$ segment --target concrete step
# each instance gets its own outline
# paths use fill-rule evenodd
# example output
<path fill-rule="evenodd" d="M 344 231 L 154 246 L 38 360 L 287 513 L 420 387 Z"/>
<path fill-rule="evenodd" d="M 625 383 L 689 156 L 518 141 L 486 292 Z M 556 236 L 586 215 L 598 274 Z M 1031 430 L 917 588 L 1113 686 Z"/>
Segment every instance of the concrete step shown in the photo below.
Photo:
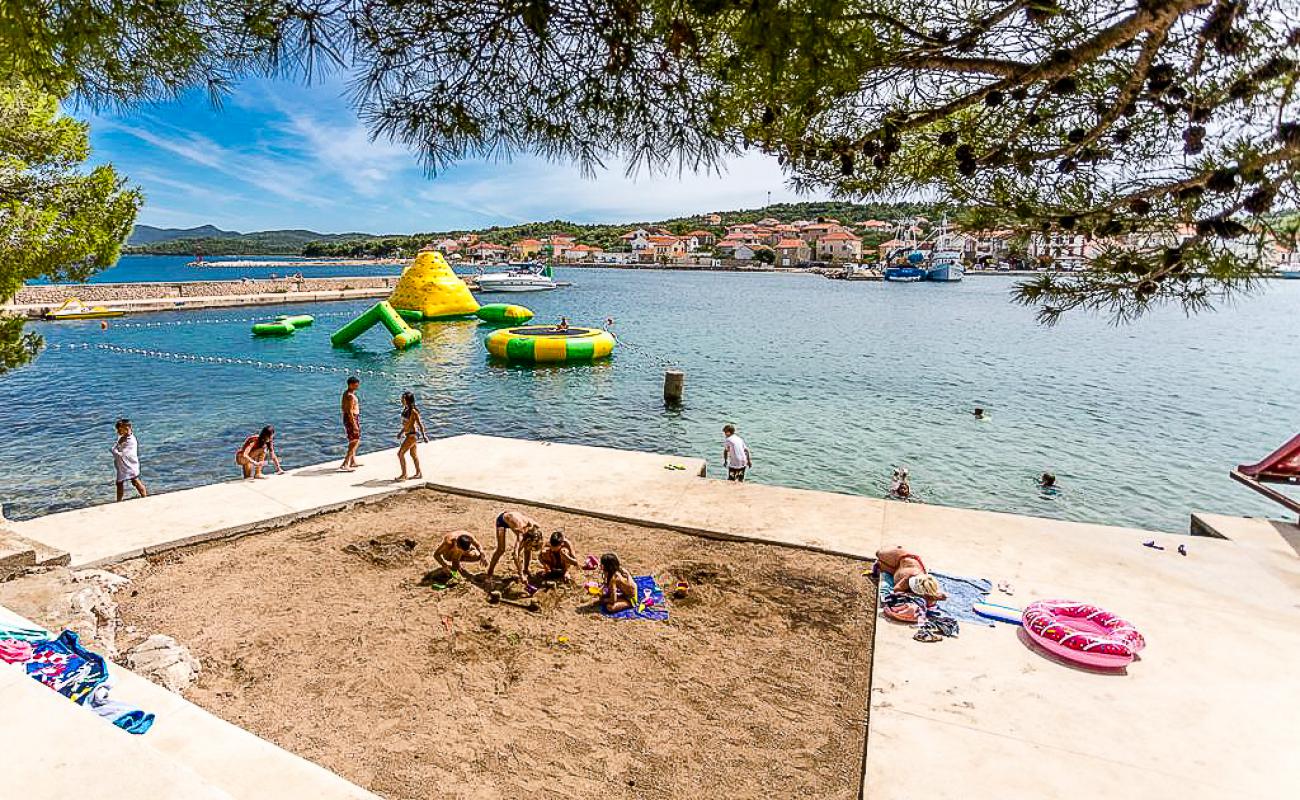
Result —
<path fill-rule="evenodd" d="M 261 800 L 265 798 L 312 798 L 316 800 L 380 800 L 377 796 L 349 782 L 330 771 L 223 720 L 158 685 L 119 666 L 110 666 L 114 681 L 113 698 L 155 714 L 155 721 L 148 733 L 136 737 L 114 728 L 110 723 L 35 682 L 16 666 L 0 663 L 0 705 L 7 713 L 0 720 L 0 752 L 8 766 L 11 753 L 31 778 L 14 784 L 24 787 L 24 798 L 64 798 L 76 795 L 69 786 L 93 787 L 94 797 L 191 798 L 198 800 Z M 80 758 L 85 745 L 107 754 L 102 763 L 94 758 L 95 770 L 111 773 L 109 784 L 94 782 L 92 774 L 67 766 Z M 37 628 L 41 627 L 0 605 L 0 621 Z M 47 793 L 36 775 L 70 769 Z M 112 781 L 140 779 L 142 788 L 129 792 Z M 77 742 L 76 747 L 55 746 L 50 742 Z M 43 718 L 29 725 L 32 714 Z"/>
<path fill-rule="evenodd" d="M 34 545 L 28 540 L 4 529 L 0 529 L 0 582 L 22 572 L 25 569 L 36 565 L 37 558 Z"/>
<path fill-rule="evenodd" d="M 146 737 L 127 734 L 88 710 L 27 676 L 20 666 L 0 663 L 0 705 L 6 712 L 0 724 L 0 752 L 4 753 L 4 783 L 27 800 L 64 800 L 71 797 L 154 798 L 183 798 L 197 800 L 232 800 L 231 795 L 219 789 L 193 771 L 150 746 Z"/>

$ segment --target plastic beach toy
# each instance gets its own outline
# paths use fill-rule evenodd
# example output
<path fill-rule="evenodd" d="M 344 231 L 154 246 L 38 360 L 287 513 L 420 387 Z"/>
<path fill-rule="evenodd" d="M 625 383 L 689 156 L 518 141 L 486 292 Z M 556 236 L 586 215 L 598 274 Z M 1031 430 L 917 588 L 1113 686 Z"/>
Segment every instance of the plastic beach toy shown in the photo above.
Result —
<path fill-rule="evenodd" d="M 684 580 L 680 580 L 675 584 L 673 592 L 674 597 L 678 599 L 686 597 L 689 592 L 689 586 L 688 582 Z"/>
<path fill-rule="evenodd" d="M 1132 624 L 1112 613 L 1094 605 L 1068 600 L 1048 600 L 1031 603 L 1022 615 L 1022 625 L 1033 641 L 1052 653 L 1070 661 L 1093 667 L 1116 668 L 1128 665 L 1145 646 L 1145 639 Z"/>

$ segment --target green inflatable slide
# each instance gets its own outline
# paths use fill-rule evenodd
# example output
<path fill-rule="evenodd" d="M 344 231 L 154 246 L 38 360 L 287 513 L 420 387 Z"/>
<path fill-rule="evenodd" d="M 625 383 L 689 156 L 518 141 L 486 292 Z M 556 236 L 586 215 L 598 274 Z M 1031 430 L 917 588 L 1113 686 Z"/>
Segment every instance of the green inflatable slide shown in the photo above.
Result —
<path fill-rule="evenodd" d="M 335 346 L 346 345 L 376 324 L 382 324 L 392 336 L 392 345 L 399 350 L 408 348 L 420 342 L 422 337 L 420 331 L 410 327 L 399 313 L 386 301 L 381 301 L 348 323 L 331 335 L 331 343 Z"/>

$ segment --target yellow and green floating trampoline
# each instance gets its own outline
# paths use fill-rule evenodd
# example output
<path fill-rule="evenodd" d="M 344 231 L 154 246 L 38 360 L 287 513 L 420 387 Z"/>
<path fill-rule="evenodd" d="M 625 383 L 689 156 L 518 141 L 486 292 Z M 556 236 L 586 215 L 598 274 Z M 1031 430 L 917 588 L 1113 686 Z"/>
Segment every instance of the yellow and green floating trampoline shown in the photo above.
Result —
<path fill-rule="evenodd" d="M 615 345 L 615 337 L 607 331 L 595 328 L 570 327 L 566 329 L 550 326 L 529 326 L 502 329 L 495 331 L 488 336 L 485 343 L 488 351 L 495 358 L 517 363 L 560 363 L 587 362 L 609 357 Z"/>

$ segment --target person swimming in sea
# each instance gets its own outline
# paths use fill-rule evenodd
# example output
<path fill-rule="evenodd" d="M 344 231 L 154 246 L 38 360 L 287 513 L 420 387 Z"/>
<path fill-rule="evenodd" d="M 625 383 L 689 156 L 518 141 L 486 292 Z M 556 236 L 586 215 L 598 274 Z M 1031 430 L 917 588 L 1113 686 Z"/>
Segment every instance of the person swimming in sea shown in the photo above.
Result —
<path fill-rule="evenodd" d="M 909 479 L 909 473 L 906 467 L 896 467 L 893 472 L 890 487 L 888 493 L 890 497 L 901 500 L 909 500 L 911 497 L 911 491 Z"/>
<path fill-rule="evenodd" d="M 981 407 L 975 407 L 973 413 L 975 419 L 980 420 L 986 420 L 985 410 Z"/>

